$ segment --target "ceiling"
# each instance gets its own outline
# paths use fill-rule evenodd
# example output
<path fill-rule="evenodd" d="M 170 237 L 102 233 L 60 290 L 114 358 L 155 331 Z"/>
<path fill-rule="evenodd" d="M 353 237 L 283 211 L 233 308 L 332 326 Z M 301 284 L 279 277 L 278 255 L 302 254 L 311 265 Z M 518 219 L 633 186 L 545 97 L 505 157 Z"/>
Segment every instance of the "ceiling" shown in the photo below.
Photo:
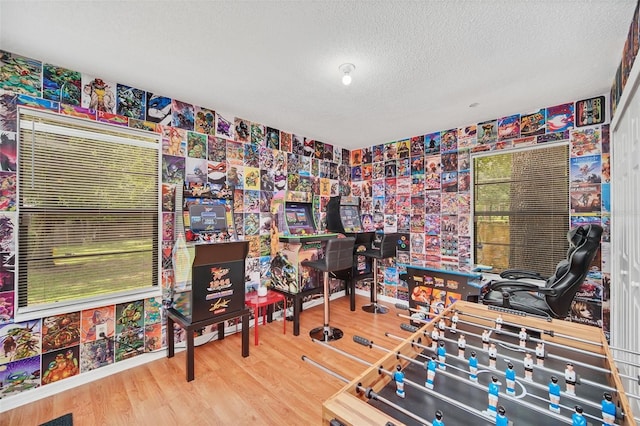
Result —
<path fill-rule="evenodd" d="M 352 149 L 466 125 L 598 95 L 609 92 L 622 52 L 637 0 L 481 0 L 367 1 L 50 1 L 0 0 L 0 49 L 114 81 L 339 146 Z M 355 63 L 352 85 L 341 85 L 340 64 Z"/>

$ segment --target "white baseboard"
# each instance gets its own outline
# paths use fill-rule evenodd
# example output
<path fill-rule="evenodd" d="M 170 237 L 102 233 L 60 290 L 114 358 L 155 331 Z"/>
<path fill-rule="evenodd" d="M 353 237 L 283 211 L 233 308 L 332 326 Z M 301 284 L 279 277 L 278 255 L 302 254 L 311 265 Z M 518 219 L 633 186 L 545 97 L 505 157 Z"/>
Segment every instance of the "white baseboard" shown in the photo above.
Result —
<path fill-rule="evenodd" d="M 14 409 L 39 400 L 65 391 L 141 365 L 166 357 L 166 347 L 157 351 L 141 354 L 135 357 L 125 360 L 65 379 L 61 381 L 42 386 L 0 399 L 0 413 Z M 203 334 L 203 335 L 195 337 L 194 342 L 195 347 L 201 345 L 217 338 L 217 332 Z M 306 309 L 323 303 L 323 298 L 319 297 L 304 303 L 304 309 Z M 226 336 L 241 331 L 240 325 L 233 327 L 226 327 Z M 179 342 L 174 349 L 176 353 L 186 350 L 186 342 Z M 345 291 L 340 291 L 331 295 L 331 300 L 345 296 Z M 282 313 L 276 315 L 276 318 L 282 318 Z M 250 326 L 253 326 L 253 321 L 250 321 Z M 261 317 L 259 321 L 261 324 Z"/>

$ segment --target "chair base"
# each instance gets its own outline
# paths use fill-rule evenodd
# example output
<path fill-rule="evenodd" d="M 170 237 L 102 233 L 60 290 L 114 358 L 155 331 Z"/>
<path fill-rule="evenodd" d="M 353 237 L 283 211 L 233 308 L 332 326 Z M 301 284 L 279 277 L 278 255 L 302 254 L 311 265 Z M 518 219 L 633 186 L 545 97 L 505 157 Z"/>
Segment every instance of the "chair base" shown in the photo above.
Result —
<path fill-rule="evenodd" d="M 309 333 L 310 337 L 316 340 L 327 342 L 341 339 L 343 336 L 343 331 L 337 328 L 328 326 L 323 326 L 312 329 Z"/>
<path fill-rule="evenodd" d="M 390 309 L 382 305 L 375 303 L 374 303 L 362 306 L 362 310 L 369 313 L 378 314 L 384 314 L 388 313 L 389 310 Z"/>

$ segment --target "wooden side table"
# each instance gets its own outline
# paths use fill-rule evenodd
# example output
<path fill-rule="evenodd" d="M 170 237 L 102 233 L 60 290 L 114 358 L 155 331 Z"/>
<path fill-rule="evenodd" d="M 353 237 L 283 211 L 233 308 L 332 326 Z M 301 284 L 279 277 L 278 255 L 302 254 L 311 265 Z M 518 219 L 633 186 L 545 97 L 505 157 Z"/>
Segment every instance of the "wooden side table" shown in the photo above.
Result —
<path fill-rule="evenodd" d="M 258 324 L 258 320 L 261 308 L 263 311 L 263 324 L 272 321 L 273 305 L 281 301 L 284 303 L 283 312 L 283 334 L 286 334 L 286 299 L 284 295 L 275 291 L 268 290 L 267 295 L 261 297 L 255 292 L 247 293 L 245 297 L 245 304 L 254 309 L 254 342 L 257 346 L 259 342 Z"/>
<path fill-rule="evenodd" d="M 242 357 L 249 357 L 249 320 L 250 312 L 248 309 L 244 309 L 193 323 L 186 317 L 173 308 L 166 309 L 167 317 L 167 358 L 174 357 L 174 322 L 185 330 L 187 350 L 186 359 L 186 378 L 188 382 L 194 380 L 194 331 L 205 327 L 212 324 L 218 324 L 218 340 L 224 339 L 224 322 L 234 318 L 241 317 L 242 325 Z"/>

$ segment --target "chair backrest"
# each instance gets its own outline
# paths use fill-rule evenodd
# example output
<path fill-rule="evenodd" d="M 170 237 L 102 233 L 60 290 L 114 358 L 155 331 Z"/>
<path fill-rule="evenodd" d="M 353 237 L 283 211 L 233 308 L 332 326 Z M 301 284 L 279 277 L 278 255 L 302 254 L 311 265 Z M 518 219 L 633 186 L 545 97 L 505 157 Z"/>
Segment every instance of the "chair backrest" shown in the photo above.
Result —
<path fill-rule="evenodd" d="M 327 241 L 323 260 L 324 262 L 324 266 L 323 270 L 330 271 L 337 271 L 349 268 L 353 265 L 355 237 L 348 237 L 344 238 L 335 238 Z"/>
<path fill-rule="evenodd" d="M 375 235 L 371 245 L 371 249 L 378 251 L 378 257 L 383 258 L 395 257 L 396 255 L 397 242 L 400 234 L 394 233 L 392 234 L 377 234 Z"/>
<path fill-rule="evenodd" d="M 594 224 L 580 226 L 569 231 L 568 237 L 572 246 L 575 246 L 573 250 L 570 249 L 569 257 L 564 266 L 561 262 L 558 266 L 555 273 L 547 283 L 546 287 L 556 290 L 555 296 L 547 295 L 546 300 L 548 306 L 558 318 L 563 318 L 567 316 L 569 312 L 573 298 L 580 288 L 589 271 L 590 266 L 594 259 L 600 247 L 600 242 L 603 229 L 600 225 Z"/>

